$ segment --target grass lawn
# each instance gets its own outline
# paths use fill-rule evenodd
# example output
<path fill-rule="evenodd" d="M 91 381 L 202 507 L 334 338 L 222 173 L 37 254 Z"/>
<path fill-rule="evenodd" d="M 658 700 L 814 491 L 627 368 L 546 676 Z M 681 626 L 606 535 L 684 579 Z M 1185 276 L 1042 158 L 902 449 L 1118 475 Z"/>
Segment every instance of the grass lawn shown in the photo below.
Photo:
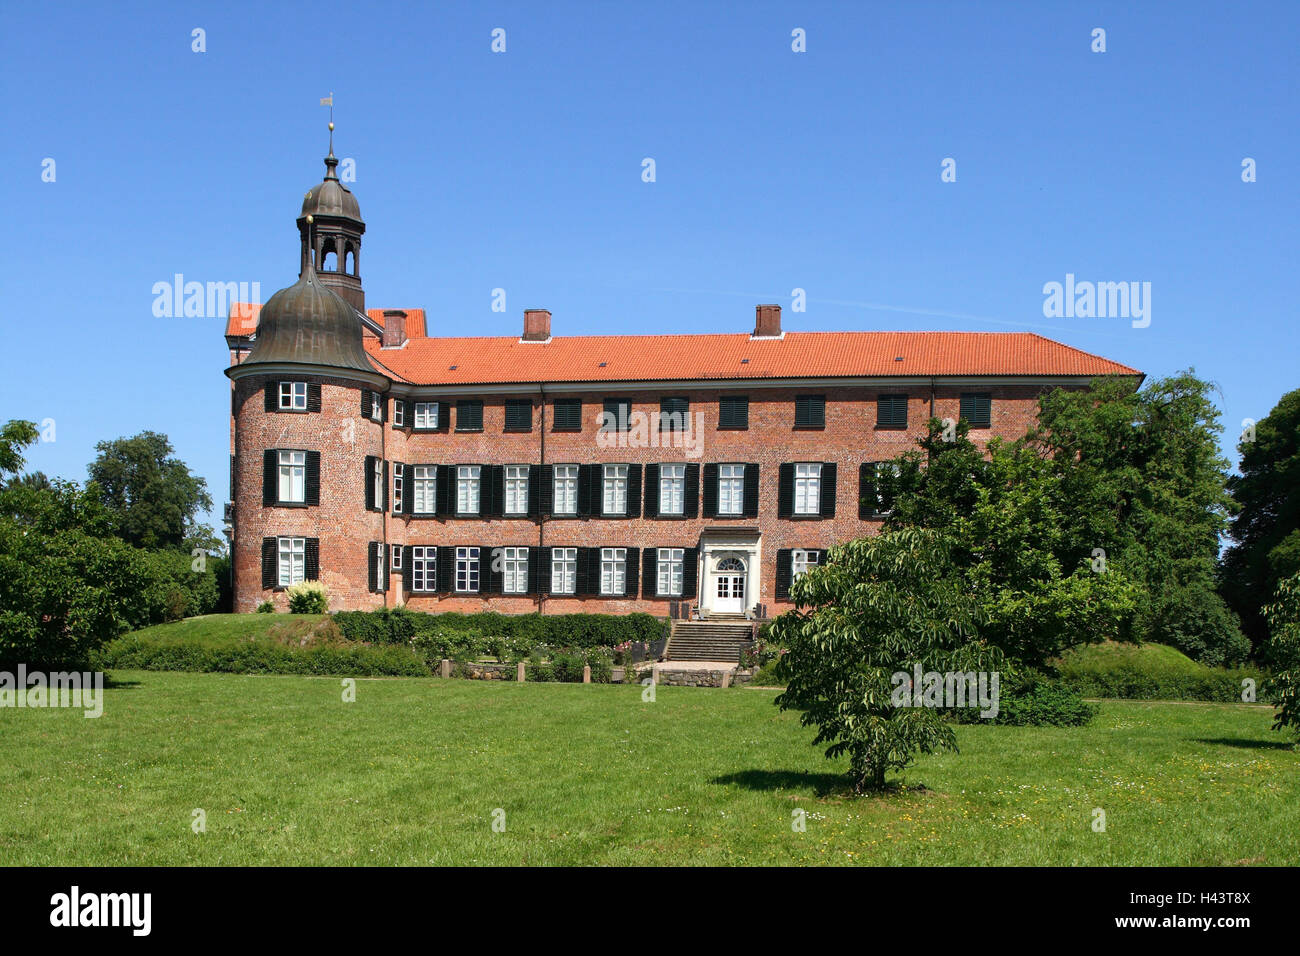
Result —
<path fill-rule="evenodd" d="M 358 680 L 356 703 L 343 703 L 337 678 L 114 671 L 102 718 L 86 719 L 74 710 L 4 710 L 0 776 L 0 865 L 229 864 L 1170 864 L 1300 864 L 1300 757 L 1271 726 L 1271 709 L 1251 705 L 1106 702 L 1092 727 L 1077 729 L 958 726 L 962 754 L 923 758 L 901 778 L 911 788 L 882 798 L 853 799 L 842 791 L 843 761 L 827 761 L 794 715 L 777 713 L 769 690 L 659 688 L 656 703 L 642 703 L 640 686 L 509 684 L 428 678 Z M 207 833 L 191 832 L 193 809 L 207 811 Z M 807 831 L 791 832 L 791 813 L 806 810 Z M 1105 834 L 1091 829 L 1095 806 L 1107 812 Z M 492 832 L 494 809 L 505 809 L 505 832 Z"/>

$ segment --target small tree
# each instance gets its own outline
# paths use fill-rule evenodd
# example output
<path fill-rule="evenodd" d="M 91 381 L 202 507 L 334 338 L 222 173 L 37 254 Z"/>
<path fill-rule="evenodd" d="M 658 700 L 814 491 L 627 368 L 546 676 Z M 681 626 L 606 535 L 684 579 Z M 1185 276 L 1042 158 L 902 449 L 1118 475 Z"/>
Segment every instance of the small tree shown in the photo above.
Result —
<path fill-rule="evenodd" d="M 1275 670 L 1267 686 L 1275 702 L 1275 731 L 1290 727 L 1300 738 L 1300 572 L 1282 581 L 1278 586 L 1274 602 L 1263 608 L 1263 615 L 1269 625 L 1271 636 L 1266 648 L 1266 659 Z"/>
<path fill-rule="evenodd" d="M 932 531 L 900 530 L 836 546 L 826 565 L 801 576 L 790 587 L 796 610 L 783 614 L 771 626 L 772 639 L 788 648 L 777 664 L 777 676 L 787 682 L 787 690 L 775 699 L 779 708 L 801 710 L 801 724 L 819 728 L 814 744 L 828 743 L 826 757 L 849 756 L 851 777 L 856 791 L 883 790 L 887 771 L 904 769 L 917 754 L 956 749 L 955 733 L 935 708 L 895 706 L 896 673 L 911 674 L 916 664 L 924 671 L 994 670 L 1001 652 L 977 641 L 977 609 L 953 571 L 949 540 Z"/>
<path fill-rule="evenodd" d="M 93 485 L 86 490 L 97 495 L 104 506 L 117 516 L 118 533 L 127 543 L 146 549 L 189 549 L 190 544 L 210 550 L 217 544 L 211 529 L 197 522 L 198 514 L 213 506 L 204 478 L 193 474 L 184 462 L 173 456 L 173 448 L 166 435 L 148 431 L 132 437 L 99 442 L 96 446 L 99 455 L 87 468 Z"/>

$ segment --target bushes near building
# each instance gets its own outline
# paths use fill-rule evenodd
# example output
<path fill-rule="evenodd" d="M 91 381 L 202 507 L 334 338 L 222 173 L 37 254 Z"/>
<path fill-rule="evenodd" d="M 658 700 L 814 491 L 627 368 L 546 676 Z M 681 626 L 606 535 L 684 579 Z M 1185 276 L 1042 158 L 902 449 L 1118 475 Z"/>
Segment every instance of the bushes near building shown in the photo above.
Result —
<path fill-rule="evenodd" d="M 1107 644 L 1077 648 L 1065 653 L 1057 665 L 1059 674 L 1066 685 L 1083 697 L 1159 700 L 1242 702 L 1244 686 L 1254 686 L 1258 695 L 1265 683 L 1265 674 L 1254 668 L 1212 668 L 1200 664 L 1173 647 L 1157 644 Z M 1253 685 L 1244 685 L 1244 681 L 1253 681 Z"/>

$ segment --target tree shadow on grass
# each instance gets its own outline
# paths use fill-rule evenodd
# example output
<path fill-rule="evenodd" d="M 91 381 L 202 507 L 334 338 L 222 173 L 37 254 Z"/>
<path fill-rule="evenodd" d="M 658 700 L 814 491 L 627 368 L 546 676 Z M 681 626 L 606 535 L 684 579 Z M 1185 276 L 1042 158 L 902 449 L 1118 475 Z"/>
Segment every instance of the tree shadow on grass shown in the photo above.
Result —
<path fill-rule="evenodd" d="M 141 682 L 137 680 L 127 680 L 115 678 L 110 674 L 105 673 L 104 684 L 105 689 L 133 689 L 141 686 Z"/>
<path fill-rule="evenodd" d="M 1218 745 L 1249 749 L 1291 750 L 1296 749 L 1296 744 L 1292 741 L 1268 741 L 1240 738 L 1196 738 L 1195 742 L 1203 744 Z"/>
<path fill-rule="evenodd" d="M 817 797 L 838 796 L 854 796 L 853 789 L 848 777 L 842 774 L 781 770 L 746 770 L 713 778 L 710 782 L 721 785 L 734 785 L 757 791 L 812 791 Z"/>

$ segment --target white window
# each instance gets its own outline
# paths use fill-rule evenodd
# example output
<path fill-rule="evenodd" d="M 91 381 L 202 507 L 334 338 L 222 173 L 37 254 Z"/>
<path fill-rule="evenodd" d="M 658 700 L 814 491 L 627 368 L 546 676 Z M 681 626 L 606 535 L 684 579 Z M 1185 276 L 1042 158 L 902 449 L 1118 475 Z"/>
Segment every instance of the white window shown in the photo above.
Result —
<path fill-rule="evenodd" d="M 579 466 L 575 464 L 554 466 L 554 480 L 552 514 L 559 515 L 576 515 L 578 508 L 578 488 Z"/>
<path fill-rule="evenodd" d="M 660 515 L 680 515 L 684 513 L 685 488 L 685 472 L 686 466 L 682 464 L 660 465 L 659 510 Z"/>
<path fill-rule="evenodd" d="M 385 573 L 384 565 L 385 557 L 383 545 L 379 543 L 376 548 L 376 586 L 382 590 Z"/>
<path fill-rule="evenodd" d="M 279 388 L 279 408 L 283 410 L 307 410 L 307 382 L 281 382 Z"/>
<path fill-rule="evenodd" d="M 626 588 L 626 548 L 602 548 L 601 553 L 601 595 L 622 595 Z"/>
<path fill-rule="evenodd" d="M 306 451 L 280 451 L 278 455 L 279 469 L 278 492 L 278 501 L 286 503 L 305 503 L 305 487 Z"/>
<path fill-rule="evenodd" d="M 404 483 L 404 467 L 399 463 L 394 463 L 393 468 L 393 513 L 401 513 L 403 501 Z"/>
<path fill-rule="evenodd" d="M 505 515 L 522 515 L 528 512 L 528 465 L 506 465 L 505 470 Z"/>
<path fill-rule="evenodd" d="M 384 506 L 384 462 L 380 459 L 376 458 L 373 464 L 371 477 L 372 485 L 372 494 L 375 507 L 382 510 Z"/>
<path fill-rule="evenodd" d="M 479 559 L 480 549 L 476 547 L 458 547 L 456 551 L 456 578 L 455 587 L 457 592 L 466 593 L 475 593 L 479 591 L 480 577 L 480 563 Z"/>
<path fill-rule="evenodd" d="M 682 596 L 683 589 L 684 549 L 674 549 L 660 548 L 658 552 L 657 576 L 658 574 L 657 591 L 660 596 Z"/>
<path fill-rule="evenodd" d="M 436 466 L 428 465 L 414 466 L 413 473 L 413 486 L 412 513 L 419 514 L 432 514 L 435 510 Z"/>
<path fill-rule="evenodd" d="M 795 549 L 792 553 L 792 579 L 797 579 L 803 574 L 817 566 L 819 556 L 816 550 Z"/>
<path fill-rule="evenodd" d="M 628 465 L 604 465 L 603 470 L 603 490 L 602 513 L 606 515 L 627 514 L 627 487 Z"/>
<path fill-rule="evenodd" d="M 436 429 L 438 425 L 439 402 L 426 403 L 416 402 L 414 410 L 414 428 L 419 429 Z"/>
<path fill-rule="evenodd" d="M 436 547 L 412 547 L 412 590 L 418 592 L 431 592 L 436 590 Z"/>
<path fill-rule="evenodd" d="M 472 465 L 458 466 L 457 473 L 457 514 L 479 514 L 480 502 L 480 466 Z"/>
<path fill-rule="evenodd" d="M 281 587 L 286 587 L 300 583 L 305 579 L 305 538 L 291 538 L 283 537 L 278 539 L 278 582 Z"/>
<path fill-rule="evenodd" d="M 743 511 L 744 485 L 744 464 L 721 464 L 719 468 L 718 491 L 718 515 L 741 515 Z"/>
<path fill-rule="evenodd" d="M 402 546 L 394 544 L 390 546 L 391 553 L 390 564 L 391 569 L 396 572 L 402 570 Z"/>
<path fill-rule="evenodd" d="M 554 594 L 575 594 L 576 588 L 577 548 L 553 548 L 552 553 L 551 586 L 550 591 Z"/>
<path fill-rule="evenodd" d="M 371 392 L 371 418 L 376 421 L 382 420 L 383 414 L 383 396 L 377 392 Z"/>
<path fill-rule="evenodd" d="M 405 401 L 398 399 L 394 399 L 393 408 L 393 423 L 395 427 L 400 427 L 404 426 L 405 408 Z"/>
<path fill-rule="evenodd" d="M 822 464 L 818 463 L 796 463 L 795 468 L 794 513 L 801 515 L 814 515 L 820 513 L 820 480 Z"/>
<path fill-rule="evenodd" d="M 876 514 L 881 516 L 889 514 L 893 507 L 893 494 L 885 492 L 881 485 L 881 479 L 888 478 L 898 479 L 900 472 L 900 466 L 895 462 L 878 462 L 875 466 L 875 473 L 876 481 L 874 490 L 876 502 L 874 510 Z"/>
<path fill-rule="evenodd" d="M 503 551 L 503 593 L 512 594 L 526 594 L 528 589 L 528 547 L 505 547 Z"/>

